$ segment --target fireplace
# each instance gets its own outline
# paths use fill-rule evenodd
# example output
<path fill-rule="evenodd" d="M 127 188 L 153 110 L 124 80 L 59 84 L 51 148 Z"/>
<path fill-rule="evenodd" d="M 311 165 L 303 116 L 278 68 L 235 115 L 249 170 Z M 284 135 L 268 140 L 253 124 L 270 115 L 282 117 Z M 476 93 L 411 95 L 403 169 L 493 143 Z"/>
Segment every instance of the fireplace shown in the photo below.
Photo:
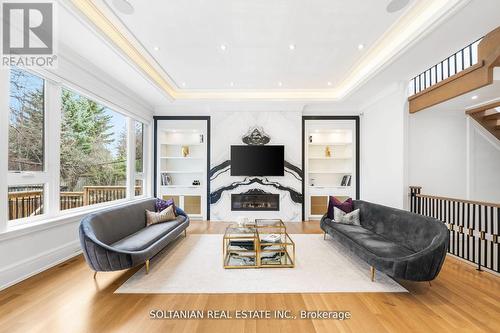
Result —
<path fill-rule="evenodd" d="M 231 211 L 279 211 L 279 205 L 280 195 L 276 194 L 268 193 L 262 190 L 258 189 L 252 189 L 244 193 L 236 194 L 231 194 Z"/>

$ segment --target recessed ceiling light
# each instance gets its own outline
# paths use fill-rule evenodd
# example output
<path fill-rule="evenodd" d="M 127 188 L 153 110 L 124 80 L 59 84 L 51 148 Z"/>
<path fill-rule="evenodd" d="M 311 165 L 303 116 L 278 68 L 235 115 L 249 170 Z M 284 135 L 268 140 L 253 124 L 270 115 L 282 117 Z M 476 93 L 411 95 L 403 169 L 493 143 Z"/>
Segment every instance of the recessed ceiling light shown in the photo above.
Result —
<path fill-rule="evenodd" d="M 220 48 L 222 51 L 226 51 L 227 47 L 225 44 L 221 44 L 220 47 Z"/>
<path fill-rule="evenodd" d="M 185 87 L 187 85 L 185 84 L 187 83 L 183 82 L 181 83 L 182 87 Z"/>
<path fill-rule="evenodd" d="M 409 0 L 393 0 L 387 5 L 386 10 L 387 12 L 392 13 L 396 12 L 402 9 L 409 4 Z"/>
<path fill-rule="evenodd" d="M 474 100 L 478 98 L 480 96 L 477 95 L 475 95 L 470 98 L 473 100 Z"/>
<path fill-rule="evenodd" d="M 159 51 L 161 49 L 157 46 L 155 46 L 152 48 L 156 51 Z"/>
<path fill-rule="evenodd" d="M 279 87 L 280 87 L 284 84 L 280 81 L 277 83 Z"/>
<path fill-rule="evenodd" d="M 365 46 L 363 45 L 365 44 L 358 44 L 358 50 L 363 50 Z"/>
<path fill-rule="evenodd" d="M 295 44 L 290 44 L 289 47 L 290 50 L 295 50 Z"/>
<path fill-rule="evenodd" d="M 234 82 L 230 82 L 230 86 L 233 87 L 234 86 Z"/>
<path fill-rule="evenodd" d="M 130 15 L 134 13 L 134 8 L 130 2 L 126 0 L 113 0 L 112 3 L 116 10 L 123 14 Z"/>
<path fill-rule="evenodd" d="M 327 82 L 327 85 L 330 86 L 332 85 L 332 82 L 328 81 L 330 82 Z"/>

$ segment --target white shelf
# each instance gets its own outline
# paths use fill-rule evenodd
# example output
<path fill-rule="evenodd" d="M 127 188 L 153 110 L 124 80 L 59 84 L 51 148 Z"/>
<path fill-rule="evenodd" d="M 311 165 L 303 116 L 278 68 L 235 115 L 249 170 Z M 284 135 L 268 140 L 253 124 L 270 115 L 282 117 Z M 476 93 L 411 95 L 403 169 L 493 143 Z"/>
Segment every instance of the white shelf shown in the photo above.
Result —
<path fill-rule="evenodd" d="M 335 186 L 331 185 L 317 185 L 313 186 L 309 185 L 309 188 L 328 189 L 350 189 L 353 187 L 351 186 L 341 186 L 339 185 Z"/>
<path fill-rule="evenodd" d="M 338 171 L 310 171 L 307 173 L 312 174 L 352 174 L 352 171 L 336 172 Z"/>
<path fill-rule="evenodd" d="M 353 143 L 351 142 L 325 142 L 323 143 L 308 143 L 309 146 L 343 146 L 350 145 Z"/>
<path fill-rule="evenodd" d="M 204 159 L 201 157 L 195 157 L 187 156 L 189 157 L 175 156 L 162 156 L 164 157 L 160 157 L 160 159 L 172 159 L 183 160 L 187 160 Z"/>
<path fill-rule="evenodd" d="M 161 143 L 161 145 L 172 146 L 197 146 L 202 145 L 205 143 L 201 143 L 197 142 L 199 143 Z"/>
<path fill-rule="evenodd" d="M 309 160 L 347 160 L 352 159 L 352 157 L 309 157 Z"/>
<path fill-rule="evenodd" d="M 163 170 L 159 172 L 161 173 L 178 174 L 188 174 L 199 173 L 203 173 L 203 171 L 202 170 L 194 171 L 183 171 Z"/>
<path fill-rule="evenodd" d="M 160 185 L 161 188 L 193 188 L 200 189 L 203 187 L 199 185 Z"/>

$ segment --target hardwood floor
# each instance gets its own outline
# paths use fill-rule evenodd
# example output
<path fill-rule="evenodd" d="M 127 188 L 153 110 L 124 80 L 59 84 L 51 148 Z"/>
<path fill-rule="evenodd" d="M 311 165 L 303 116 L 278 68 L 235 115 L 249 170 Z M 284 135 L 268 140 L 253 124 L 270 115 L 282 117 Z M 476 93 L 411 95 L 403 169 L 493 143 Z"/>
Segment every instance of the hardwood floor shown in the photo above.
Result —
<path fill-rule="evenodd" d="M 138 294 L 112 294 L 115 290 L 133 274 L 138 268 L 122 272 L 108 273 L 99 273 L 95 281 L 92 277 L 93 273 L 86 264 L 81 255 L 0 292 L 0 332 L 232 332 L 444 332 L 500 332 L 500 278 L 486 272 L 478 272 L 473 267 L 451 257 L 447 258 L 440 275 L 432 284 L 399 281 L 410 293 L 335 293 L 313 294 L 201 294 L 197 295 L 179 294 L 160 295 Z M 302 310 L 346 310 L 352 313 L 352 319 L 341 321 L 324 319 L 268 320 L 155 320 L 149 319 L 149 311 L 154 309 L 169 310 L 290 310 L 296 313 Z M 226 224 L 218 222 L 193 222 L 188 231 L 188 238 L 190 233 L 222 233 Z M 288 223 L 289 233 L 321 233 L 318 222 Z"/>

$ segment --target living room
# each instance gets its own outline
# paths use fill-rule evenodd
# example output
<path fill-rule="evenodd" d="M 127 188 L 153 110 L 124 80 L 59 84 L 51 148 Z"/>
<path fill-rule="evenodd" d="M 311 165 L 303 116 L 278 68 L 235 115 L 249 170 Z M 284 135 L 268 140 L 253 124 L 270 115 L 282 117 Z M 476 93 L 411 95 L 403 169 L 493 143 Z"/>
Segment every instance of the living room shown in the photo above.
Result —
<path fill-rule="evenodd" d="M 256 1 L 222 1 L 218 2 L 110 0 L 6 1 L 2 1 L 2 40 L 0 152 L 0 331 L 13 332 L 131 332 L 139 331 L 256 332 L 272 330 L 296 332 L 376 332 L 499 331 L 500 302 L 500 172 L 500 13 L 498 0 Z"/>

